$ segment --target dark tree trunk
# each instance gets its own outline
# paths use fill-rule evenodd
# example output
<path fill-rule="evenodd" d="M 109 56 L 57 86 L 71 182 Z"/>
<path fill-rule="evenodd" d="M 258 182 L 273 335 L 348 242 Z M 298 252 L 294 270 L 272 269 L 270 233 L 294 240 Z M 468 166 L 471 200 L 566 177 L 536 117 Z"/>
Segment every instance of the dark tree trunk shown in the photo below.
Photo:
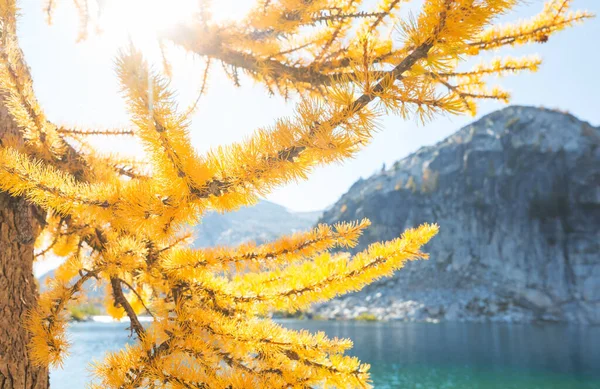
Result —
<path fill-rule="evenodd" d="M 0 193 L 0 389 L 44 389 L 49 387 L 48 368 L 33 367 L 27 355 L 27 345 L 30 337 L 23 325 L 23 320 L 27 310 L 34 306 L 38 294 L 36 281 L 33 275 L 33 247 L 35 239 L 39 231 L 39 227 L 34 215 L 35 209 L 22 199 L 12 197 L 4 193 Z"/>
<path fill-rule="evenodd" d="M 0 389 L 47 389 L 49 385 L 48 368 L 33 367 L 28 356 L 27 347 L 30 337 L 23 324 L 23 320 L 27 310 L 35 305 L 38 294 L 36 281 L 33 274 L 34 242 L 40 230 L 39 218 L 34 217 L 40 212 L 21 198 L 12 197 L 6 193 L 0 191 Z M 0 147 L 3 147 L 2 140 L 8 137 L 19 137 L 19 131 L 7 114 L 5 107 L 0 102 Z"/>

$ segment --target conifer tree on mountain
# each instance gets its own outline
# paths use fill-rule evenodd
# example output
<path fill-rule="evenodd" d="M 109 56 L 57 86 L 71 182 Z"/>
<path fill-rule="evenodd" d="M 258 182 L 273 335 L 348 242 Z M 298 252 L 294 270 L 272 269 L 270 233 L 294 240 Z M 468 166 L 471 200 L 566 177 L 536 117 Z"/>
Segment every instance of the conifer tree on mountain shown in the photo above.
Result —
<path fill-rule="evenodd" d="M 56 126 L 45 116 L 34 95 L 33 83 L 17 41 L 15 0 L 0 0 L 0 88 L 3 106 L 0 123 L 0 389 L 48 387 L 47 366 L 59 364 L 68 348 L 66 308 L 80 297 L 82 284 L 93 277 L 108 285 L 107 310 L 115 317 L 127 316 L 138 342 L 109 356 L 95 367 L 99 388 L 211 388 L 366 387 L 369 381 L 368 366 L 345 354 L 351 342 L 285 329 L 264 317 L 272 310 L 293 311 L 357 289 L 402 267 L 404 261 L 427 257 L 419 249 L 437 233 L 437 226 L 428 224 L 409 230 L 392 242 L 375 244 L 353 256 L 328 249 L 353 246 L 368 221 L 319 227 L 260 246 L 245 245 L 235 248 L 190 249 L 184 245 L 188 237 L 180 232 L 183 224 L 197 221 L 208 210 L 228 211 L 252 203 L 272 189 L 306 176 L 314 167 L 351 157 L 372 138 L 378 117 L 390 113 L 426 119 L 438 114 L 475 113 L 477 99 L 508 100 L 508 94 L 497 88 L 487 89 L 486 77 L 537 69 L 539 58 L 502 58 L 462 71 L 461 60 L 503 46 L 547 41 L 550 34 L 591 16 L 582 12 L 569 12 L 569 0 L 549 0 L 539 15 L 514 25 L 492 26 L 494 19 L 515 7 L 517 0 L 426 0 L 417 17 L 403 21 L 394 16 L 406 1 L 382 0 L 370 10 L 359 0 L 299 0 L 259 1 L 244 19 L 234 23 L 214 22 L 202 11 L 193 24 L 177 28 L 161 38 L 161 44 L 181 48 L 207 60 L 203 80 L 209 79 L 210 65 L 220 63 L 236 85 L 242 73 L 265 86 L 267 92 L 297 101 L 295 115 L 277 120 L 272 127 L 257 130 L 251 139 L 199 155 L 191 145 L 188 132 L 191 110 L 179 110 L 165 75 L 151 69 L 140 50 L 132 45 L 117 56 L 117 73 L 135 127 L 131 130 L 79 130 Z M 99 154 L 86 144 L 87 135 L 135 136 L 144 144 L 151 167 L 147 172 L 132 161 Z M 66 258 L 47 291 L 38 297 L 32 272 L 33 259 L 51 252 Z M 155 319 L 149 327 L 142 326 L 137 315 L 144 312 Z M 385 34 L 388 26 L 397 26 L 396 34 Z M 86 21 L 84 2 L 76 1 Z M 49 15 L 55 2 L 49 1 Z"/>

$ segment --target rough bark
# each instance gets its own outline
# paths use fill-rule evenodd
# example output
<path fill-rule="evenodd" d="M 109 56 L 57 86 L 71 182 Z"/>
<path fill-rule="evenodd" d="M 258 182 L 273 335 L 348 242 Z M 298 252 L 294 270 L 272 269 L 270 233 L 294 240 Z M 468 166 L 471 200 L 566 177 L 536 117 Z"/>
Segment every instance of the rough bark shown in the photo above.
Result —
<path fill-rule="evenodd" d="M 29 335 L 23 325 L 24 314 L 35 304 L 38 294 L 36 282 L 33 274 L 34 242 L 40 230 L 38 220 L 35 216 L 39 212 L 23 199 L 12 197 L 0 191 L 0 389 L 45 389 L 49 387 L 49 377 L 47 368 L 34 367 L 28 357 L 27 350 Z M 0 104 L 0 146 L 2 146 L 2 140 L 9 136 L 19 137 L 18 129 L 8 115 L 5 107 Z"/>
<path fill-rule="evenodd" d="M 25 200 L 11 197 L 4 193 L 0 193 L 0 389 L 41 389 L 48 388 L 48 369 L 32 366 L 27 354 L 27 345 L 30 337 L 23 325 L 23 320 L 26 313 L 35 303 L 38 294 L 36 281 L 33 275 L 33 245 L 39 228 L 33 214 L 34 210 Z"/>

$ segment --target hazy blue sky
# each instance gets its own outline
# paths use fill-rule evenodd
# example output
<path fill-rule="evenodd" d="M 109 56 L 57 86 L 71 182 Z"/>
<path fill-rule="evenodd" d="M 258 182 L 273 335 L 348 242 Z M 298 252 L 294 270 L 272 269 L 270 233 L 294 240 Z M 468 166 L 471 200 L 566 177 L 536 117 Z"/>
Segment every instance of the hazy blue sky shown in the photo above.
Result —
<path fill-rule="evenodd" d="M 113 39 L 94 38 L 82 43 L 75 43 L 77 29 L 71 5 L 59 8 L 52 26 L 45 25 L 39 1 L 24 0 L 19 34 L 26 58 L 32 70 L 37 95 L 50 119 L 58 123 L 88 127 L 127 126 L 128 121 L 123 101 L 117 95 L 118 85 L 114 76 L 114 56 L 117 47 Z M 600 78 L 598 74 L 600 59 L 600 22 L 596 18 L 584 24 L 560 33 L 546 43 L 506 52 L 515 55 L 538 52 L 545 61 L 538 73 L 505 78 L 500 82 L 513 93 L 512 103 L 564 109 L 595 125 L 600 125 Z M 318 168 L 308 181 L 279 188 L 267 198 L 295 210 L 312 210 L 323 209 L 334 202 L 360 177 L 367 177 L 381 168 L 383 163 L 390 164 L 423 146 L 436 143 L 471 121 L 471 117 L 440 118 L 423 126 L 395 117 L 388 117 L 382 123 L 382 130 L 370 145 L 360 152 L 356 158 L 341 165 Z M 192 126 L 193 144 L 201 151 L 217 145 L 233 142 L 251 134 L 255 128 L 272 123 L 274 118 L 290 113 L 293 105 L 277 97 L 268 98 L 263 87 L 243 79 L 242 88 L 236 88 L 220 74 L 220 68 L 216 66 L 209 85 L 208 94 L 202 98 Z M 202 62 L 187 54 L 187 62 L 177 65 L 177 74 L 172 84 L 179 90 L 182 107 L 191 102 L 198 87 L 203 66 Z M 100 141 L 96 144 L 104 150 L 135 151 L 140 149 L 125 140 L 114 140 L 109 143 Z M 513 18 L 528 17 L 542 8 L 543 0 L 530 0 L 527 5 L 519 7 Z M 573 7 L 600 13 L 600 0 L 573 0 Z M 500 104 L 482 104 L 477 118 L 503 106 Z M 114 24 L 126 24 L 115 19 Z M 222 6 L 220 12 L 227 12 Z"/>

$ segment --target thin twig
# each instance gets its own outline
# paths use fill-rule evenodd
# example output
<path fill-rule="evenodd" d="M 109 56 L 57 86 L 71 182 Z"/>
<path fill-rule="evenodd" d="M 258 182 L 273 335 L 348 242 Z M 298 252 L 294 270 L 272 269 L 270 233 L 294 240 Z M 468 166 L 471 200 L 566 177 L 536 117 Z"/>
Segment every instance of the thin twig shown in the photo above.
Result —
<path fill-rule="evenodd" d="M 119 279 L 120 282 L 128 287 L 137 297 L 148 314 L 154 319 L 156 319 L 154 315 L 146 305 L 143 300 L 139 293 L 137 292 L 133 286 L 132 286 L 126 281 L 122 279 Z"/>
<path fill-rule="evenodd" d="M 130 320 L 132 330 L 136 332 L 137 336 L 141 339 L 145 336 L 145 330 L 141 324 L 135 312 L 128 301 L 124 295 L 122 290 L 121 285 L 122 280 L 116 277 L 111 277 L 111 284 L 113 292 L 113 296 L 116 304 L 122 307 L 125 311 Z"/>

